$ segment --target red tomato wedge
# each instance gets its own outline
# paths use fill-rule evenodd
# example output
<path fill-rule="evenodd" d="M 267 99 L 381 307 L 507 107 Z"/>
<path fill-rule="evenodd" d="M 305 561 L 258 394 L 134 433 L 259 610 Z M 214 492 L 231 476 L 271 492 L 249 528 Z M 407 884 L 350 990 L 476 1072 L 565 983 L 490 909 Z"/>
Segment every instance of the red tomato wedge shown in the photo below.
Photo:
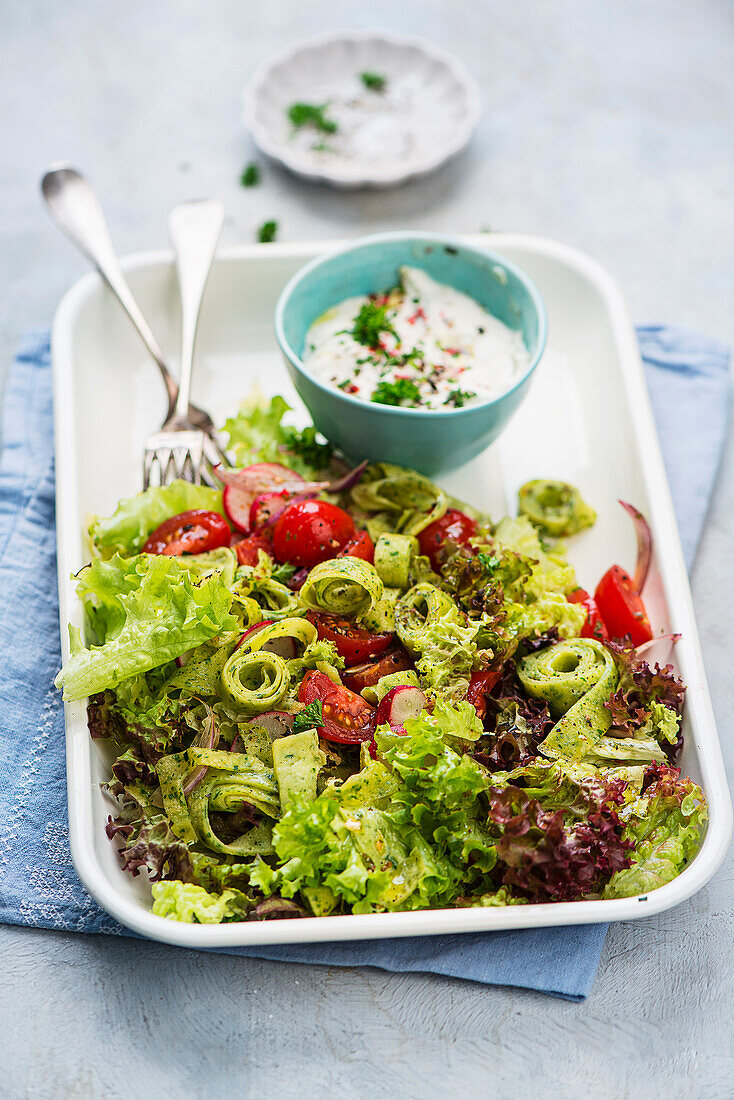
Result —
<path fill-rule="evenodd" d="M 375 549 L 374 544 L 367 530 L 358 530 L 354 536 L 348 541 L 338 555 L 338 557 L 349 556 L 359 558 L 371 564 L 374 564 L 374 553 Z"/>
<path fill-rule="evenodd" d="M 604 575 L 597 586 L 595 592 L 596 605 L 611 638 L 621 638 L 628 634 L 633 645 L 639 646 L 653 639 L 652 631 L 644 604 L 628 573 L 618 565 L 613 565 Z"/>
<path fill-rule="evenodd" d="M 394 633 L 372 633 L 347 619 L 309 611 L 306 616 L 317 629 L 319 638 L 331 641 L 347 665 L 360 663 L 377 656 L 389 648 L 396 640 Z"/>
<path fill-rule="evenodd" d="M 382 677 L 397 672 L 414 668 L 412 659 L 406 650 L 400 645 L 396 645 L 374 659 L 345 669 L 341 674 L 341 678 L 346 686 L 354 692 L 361 692 L 367 687 L 374 686 Z"/>
<path fill-rule="evenodd" d="M 488 670 L 472 673 L 467 693 L 467 700 L 473 704 L 480 719 L 484 719 L 486 712 L 486 696 L 496 684 L 500 676 L 500 670 Z"/>
<path fill-rule="evenodd" d="M 171 556 L 201 553 L 229 545 L 231 533 L 228 523 L 220 514 L 202 509 L 195 509 L 178 514 L 167 519 L 152 532 L 143 547 L 143 553 Z"/>
<path fill-rule="evenodd" d="M 258 552 L 261 550 L 273 557 L 273 551 L 272 541 L 265 537 L 260 535 L 252 535 L 244 538 L 234 546 L 237 556 L 239 565 L 253 566 L 257 565 L 258 559 Z"/>
<path fill-rule="evenodd" d="M 568 602 L 575 603 L 582 605 L 586 611 L 587 617 L 581 632 L 581 637 L 588 638 L 609 639 L 609 632 L 600 614 L 595 599 L 584 588 L 577 588 L 567 596 Z"/>
<path fill-rule="evenodd" d="M 457 509 L 448 509 L 444 516 L 430 524 L 419 533 L 418 538 L 421 554 L 428 556 L 434 570 L 439 571 L 442 563 L 441 551 L 447 541 L 460 545 L 466 545 L 477 532 L 477 523 L 464 513 Z"/>
<path fill-rule="evenodd" d="M 323 720 L 318 729 L 319 734 L 326 740 L 339 744 L 354 745 L 371 740 L 375 726 L 376 710 L 358 695 L 343 686 L 336 684 L 326 675 L 318 671 L 309 671 L 305 675 L 299 689 L 299 700 L 305 704 L 320 701 L 322 705 Z"/>
<path fill-rule="evenodd" d="M 310 569 L 321 562 L 336 557 L 355 533 L 354 521 L 347 512 L 333 504 L 323 501 L 310 500 L 295 503 L 286 507 L 276 522 L 274 530 L 274 549 L 278 560 Z"/>

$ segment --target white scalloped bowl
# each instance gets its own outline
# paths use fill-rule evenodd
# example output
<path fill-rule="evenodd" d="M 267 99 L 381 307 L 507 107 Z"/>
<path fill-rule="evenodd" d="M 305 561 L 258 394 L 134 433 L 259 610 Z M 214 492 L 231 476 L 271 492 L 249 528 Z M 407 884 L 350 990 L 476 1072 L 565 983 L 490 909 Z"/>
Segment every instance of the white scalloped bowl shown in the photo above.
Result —
<path fill-rule="evenodd" d="M 433 171 L 466 146 L 481 114 L 478 86 L 456 58 L 426 41 L 417 38 L 366 32 L 340 32 L 301 41 L 262 63 L 243 92 L 244 120 L 260 150 L 299 176 L 345 189 L 390 187 Z M 289 124 L 287 110 L 295 102 L 325 103 L 333 96 L 339 101 L 333 109 L 336 118 L 341 107 L 348 117 L 350 109 L 343 101 L 352 91 L 368 101 L 373 113 L 346 150 L 314 151 Z M 359 74 L 368 70 L 386 75 L 388 88 L 381 102 L 378 93 L 367 93 L 360 87 Z"/>

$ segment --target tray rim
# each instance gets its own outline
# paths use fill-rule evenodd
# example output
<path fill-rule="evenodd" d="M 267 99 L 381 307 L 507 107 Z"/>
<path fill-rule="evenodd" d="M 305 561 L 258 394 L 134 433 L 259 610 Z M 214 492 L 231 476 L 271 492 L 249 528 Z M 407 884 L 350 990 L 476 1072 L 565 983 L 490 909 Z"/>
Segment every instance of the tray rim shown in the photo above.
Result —
<path fill-rule="evenodd" d="M 709 805 L 709 823 L 701 848 L 689 866 L 674 881 L 641 897 L 487 909 L 438 909 L 413 912 L 302 918 L 298 921 L 248 922 L 219 925 L 188 925 L 159 917 L 117 892 L 97 859 L 91 796 L 91 757 L 84 702 L 65 703 L 67 780 L 70 846 L 74 866 L 84 886 L 102 907 L 125 926 L 149 938 L 180 946 L 205 948 L 313 942 L 503 930 L 639 919 L 674 907 L 701 889 L 724 861 L 732 831 L 732 805 L 701 653 L 688 579 L 635 334 L 617 284 L 599 263 L 571 246 L 529 234 L 461 234 L 469 243 L 486 245 L 502 253 L 503 247 L 530 250 L 567 265 L 594 285 L 607 308 L 615 336 L 619 364 L 633 428 L 645 461 L 641 473 L 648 492 L 650 517 L 660 545 L 666 546 L 659 562 L 667 598 L 686 639 L 691 729 Z M 72 387 L 66 383 L 74 371 L 74 324 L 101 282 L 99 276 L 91 272 L 77 281 L 62 299 L 54 319 L 52 341 L 55 425 L 66 429 L 55 433 L 57 542 L 62 654 L 68 656 L 67 624 L 76 601 L 69 578 L 69 561 L 80 543 Z M 272 257 L 298 259 L 343 246 L 345 240 L 243 245 L 221 249 L 216 264 L 249 263 Z M 168 249 L 131 253 L 122 263 L 127 272 L 174 263 Z"/>

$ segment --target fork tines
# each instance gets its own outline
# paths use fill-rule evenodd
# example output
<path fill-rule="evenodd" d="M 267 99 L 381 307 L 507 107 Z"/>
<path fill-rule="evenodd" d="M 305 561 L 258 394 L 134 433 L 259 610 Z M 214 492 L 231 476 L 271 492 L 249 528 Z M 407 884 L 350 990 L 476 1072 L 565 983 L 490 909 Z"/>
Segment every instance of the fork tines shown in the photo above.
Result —
<path fill-rule="evenodd" d="M 180 430 L 155 433 L 147 438 L 145 450 L 143 468 L 144 487 L 168 485 L 175 479 L 183 479 L 195 484 L 212 483 L 203 468 L 205 437 L 201 430 Z"/>

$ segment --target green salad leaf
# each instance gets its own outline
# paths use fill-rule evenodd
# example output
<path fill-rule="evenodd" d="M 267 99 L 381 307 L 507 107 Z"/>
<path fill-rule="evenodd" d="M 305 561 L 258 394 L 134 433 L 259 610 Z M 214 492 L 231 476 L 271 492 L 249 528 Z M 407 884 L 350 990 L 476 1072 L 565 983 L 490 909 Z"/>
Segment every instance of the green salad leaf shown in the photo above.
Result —
<path fill-rule="evenodd" d="M 187 568 L 179 559 L 164 556 L 142 555 L 126 559 L 116 555 L 107 561 L 97 559 L 80 573 L 77 591 L 87 615 L 90 636 L 99 644 L 84 647 L 79 629 L 70 628 L 72 655 L 57 677 L 55 686 L 63 688 L 65 699 L 76 699 L 115 687 L 126 679 L 165 664 L 216 635 L 236 629 L 236 622 L 230 613 L 232 594 L 218 573 L 195 585 Z"/>
<path fill-rule="evenodd" d="M 212 894 L 200 886 L 175 880 L 154 883 L 151 888 L 154 900 L 152 910 L 155 915 L 187 923 L 214 924 L 245 919 L 249 911 L 252 907 L 245 894 L 238 890 L 226 889 L 219 895 Z"/>
<path fill-rule="evenodd" d="M 167 486 L 149 488 L 134 497 L 123 499 L 111 517 L 93 517 L 89 524 L 88 532 L 93 552 L 104 559 L 117 554 L 129 556 L 138 554 L 150 534 L 166 519 L 192 509 L 203 509 L 224 515 L 222 503 L 222 491 L 192 484 L 179 479 Z"/>

